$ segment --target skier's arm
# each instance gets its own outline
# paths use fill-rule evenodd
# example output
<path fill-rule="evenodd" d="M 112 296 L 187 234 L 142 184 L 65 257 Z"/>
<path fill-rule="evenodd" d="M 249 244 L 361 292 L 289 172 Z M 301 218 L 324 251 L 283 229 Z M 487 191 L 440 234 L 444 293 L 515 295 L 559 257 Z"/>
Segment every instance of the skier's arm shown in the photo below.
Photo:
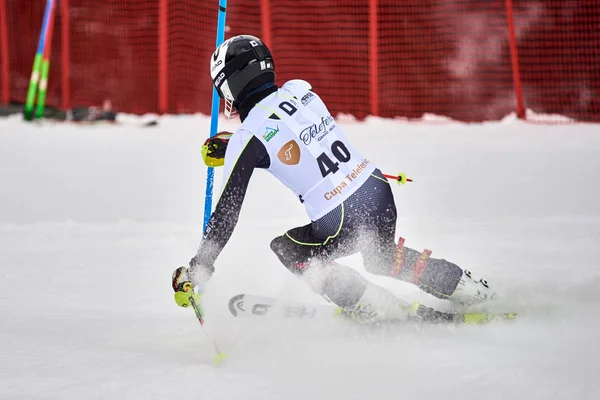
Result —
<path fill-rule="evenodd" d="M 213 264 L 220 253 L 230 238 L 238 221 L 240 211 L 254 168 L 268 168 L 270 161 L 266 150 L 260 140 L 253 135 L 238 132 L 229 141 L 225 158 L 223 191 L 214 211 L 209 220 L 198 253 L 190 262 L 190 266 L 200 269 L 198 279 L 205 282 L 214 270 Z"/>

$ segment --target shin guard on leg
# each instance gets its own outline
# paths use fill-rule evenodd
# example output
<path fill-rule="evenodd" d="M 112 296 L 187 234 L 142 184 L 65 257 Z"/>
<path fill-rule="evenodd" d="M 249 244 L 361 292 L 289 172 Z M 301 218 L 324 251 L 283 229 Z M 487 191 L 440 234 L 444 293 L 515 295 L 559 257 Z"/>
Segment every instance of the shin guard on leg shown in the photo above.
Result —
<path fill-rule="evenodd" d="M 462 269 L 455 264 L 442 259 L 429 258 L 431 251 L 426 249 L 422 254 L 403 246 L 404 239 L 400 238 L 396 253 L 394 267 L 391 276 L 411 282 L 423 290 L 441 299 L 447 299 L 455 303 L 466 305 L 474 304 L 489 300 L 495 296 L 495 292 L 484 279 L 477 280 L 473 278 L 470 271 Z"/>
<path fill-rule="evenodd" d="M 305 266 L 304 271 L 300 279 L 306 282 L 312 290 L 326 297 L 332 302 L 340 307 L 340 314 L 349 319 L 370 323 L 383 321 L 402 320 L 408 318 L 409 304 L 399 299 L 386 289 L 368 282 L 357 272 L 350 268 L 331 261 L 314 260 Z"/>
<path fill-rule="evenodd" d="M 424 291 L 433 295 L 441 299 L 448 299 L 454 292 L 463 274 L 462 269 L 455 264 L 442 259 L 430 258 L 431 250 L 425 250 L 421 253 L 409 248 L 404 247 L 404 239 L 400 238 L 396 252 L 391 276 L 414 284 Z"/>
<path fill-rule="evenodd" d="M 366 282 L 365 288 L 361 296 L 353 304 L 342 307 L 339 311 L 341 315 L 347 318 L 361 322 L 369 322 L 367 323 L 380 322 L 403 321 L 409 318 L 410 305 L 398 298 L 388 290 L 372 283 Z"/>
<path fill-rule="evenodd" d="M 341 307 L 340 314 L 349 319 L 370 323 L 383 321 L 404 320 L 408 318 L 409 304 L 399 299 L 388 290 L 367 281 L 355 271 L 348 267 L 333 262 L 329 263 L 329 275 L 323 290 L 325 295 L 334 303 Z M 307 271 L 306 275 L 310 275 L 312 271 Z"/>
<path fill-rule="evenodd" d="M 366 281 L 358 273 L 347 267 L 338 264 L 331 260 L 328 260 L 326 254 L 320 254 L 320 246 L 301 246 L 284 235 L 274 239 L 271 243 L 271 248 L 285 267 L 302 280 L 316 293 L 326 296 L 334 303 L 342 307 L 355 304 L 365 290 Z"/>
<path fill-rule="evenodd" d="M 324 272 L 328 276 L 323 280 L 322 293 L 335 304 L 341 307 L 349 307 L 355 305 L 363 295 L 366 289 L 368 283 L 364 278 L 351 268 L 333 262 L 329 262 Z M 307 272 L 306 276 L 312 279 L 315 269 Z"/>

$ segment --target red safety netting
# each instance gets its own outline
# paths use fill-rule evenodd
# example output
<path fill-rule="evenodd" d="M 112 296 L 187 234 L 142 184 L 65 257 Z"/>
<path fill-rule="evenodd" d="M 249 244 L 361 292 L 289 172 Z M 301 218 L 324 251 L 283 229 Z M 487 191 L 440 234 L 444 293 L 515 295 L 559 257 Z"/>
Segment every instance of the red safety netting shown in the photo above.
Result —
<path fill-rule="evenodd" d="M 501 118 L 516 109 L 512 79 L 504 1 L 484 2 L 468 0 L 440 1 L 430 0 L 413 0 L 404 1 L 384 0 L 379 7 L 380 77 L 380 114 L 387 117 L 402 116 L 418 119 L 426 113 L 447 116 L 458 120 L 475 121 Z"/>
<path fill-rule="evenodd" d="M 10 75 L 8 44 L 7 40 L 2 40 L 2 38 L 7 36 L 7 32 L 8 30 L 6 18 L 7 18 L 6 4 L 6 0 L 0 0 L 0 104 L 8 104 L 10 101 L 10 91 L 9 87 Z"/>
<path fill-rule="evenodd" d="M 600 121 L 600 0 L 548 0 L 541 2 L 533 2 L 522 0 L 515 2 L 515 17 L 519 39 L 518 47 L 522 82 L 526 107 L 539 113 L 558 114 L 584 121 Z"/>
<path fill-rule="evenodd" d="M 228 0 L 226 37 L 244 33 L 258 35 L 269 44 L 275 57 L 278 84 L 296 78 L 306 79 L 326 101 L 333 113 L 349 113 L 361 118 L 371 114 L 387 117 L 419 118 L 428 113 L 465 121 L 497 120 L 511 113 L 523 114 L 523 107 L 538 113 L 557 114 L 584 121 L 600 121 L 600 2 L 596 0 L 541 0 L 534 2 L 519 0 Z M 209 57 L 214 49 L 218 1 L 108 0 L 99 5 L 91 0 L 60 0 L 57 5 L 49 86 L 48 105 L 57 107 L 98 106 L 109 99 L 117 110 L 127 112 L 210 113 L 212 90 L 209 72 Z M 0 0 L 5 3 L 7 34 L 0 38 L 0 43 L 9 44 L 10 100 L 24 102 L 41 26 L 45 0 Z M 0 59 L 0 89 L 5 79 Z"/>
<path fill-rule="evenodd" d="M 210 76 L 210 58 L 215 46 L 217 18 L 217 11 L 216 2 L 198 1 L 168 1 L 168 57 L 168 107 L 166 111 L 170 113 L 186 113 L 201 112 L 209 115 L 212 96 L 212 84 Z"/>
<path fill-rule="evenodd" d="M 275 58 L 278 82 L 282 83 L 291 79 L 304 79 L 311 83 L 315 91 L 321 95 L 332 113 L 344 112 L 363 117 L 369 114 L 369 77 L 368 60 L 369 2 L 357 0 L 324 1 L 315 0 L 311 1 L 271 1 L 272 50 Z"/>
<path fill-rule="evenodd" d="M 212 53 L 215 41 L 216 12 L 213 6 L 204 6 L 202 1 L 172 4 L 168 9 L 166 16 L 167 91 L 166 96 L 167 109 L 159 111 L 159 1 L 108 1 L 99 8 L 97 3 L 89 0 L 70 0 L 68 9 L 69 55 L 68 76 L 70 89 L 67 94 L 70 107 L 101 106 L 108 100 L 115 109 L 138 114 L 163 111 L 175 113 L 188 112 L 210 112 L 211 82 L 208 73 L 208 56 Z M 11 53 L 11 97 L 13 101 L 24 103 L 40 32 L 45 0 L 21 0 L 8 3 L 8 24 Z M 57 5 L 54 32 L 47 105 L 59 107 L 64 96 L 61 72 L 63 62 L 61 45 L 62 25 L 62 9 Z"/>
<path fill-rule="evenodd" d="M 117 109 L 126 109 L 131 112 L 140 113 L 157 110 L 158 88 L 158 39 L 157 35 L 158 19 L 158 9 L 155 2 L 141 1 L 108 1 L 99 8 L 97 2 L 77 0 L 70 0 L 70 36 L 71 40 L 70 55 L 71 105 L 78 106 L 91 104 L 99 105 L 105 100 L 110 100 Z"/>

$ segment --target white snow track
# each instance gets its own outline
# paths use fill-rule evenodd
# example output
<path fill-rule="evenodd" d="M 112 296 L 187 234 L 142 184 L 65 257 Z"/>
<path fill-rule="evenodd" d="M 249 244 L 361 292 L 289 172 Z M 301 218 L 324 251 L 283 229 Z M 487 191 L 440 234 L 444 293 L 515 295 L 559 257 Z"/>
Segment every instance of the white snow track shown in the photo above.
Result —
<path fill-rule="evenodd" d="M 552 127 L 512 120 L 483 124 L 416 124 L 378 119 L 344 124 L 346 134 L 361 151 L 387 174 L 404 172 L 415 182 L 394 188 L 399 215 L 397 235 L 405 236 L 407 247 L 433 249 L 433 257 L 447 258 L 485 278 L 499 291 L 501 308 L 522 313 L 515 323 L 483 326 L 410 326 L 393 332 L 356 330 L 346 326 L 305 324 L 301 321 L 236 320 L 227 310 L 230 296 L 246 292 L 292 300 L 321 301 L 281 266 L 268 248 L 271 238 L 307 221 L 301 203 L 262 170 L 255 173 L 235 233 L 216 264 L 217 271 L 205 294 L 206 328 L 230 358 L 222 367 L 212 366 L 213 348 L 190 310 L 176 308 L 169 279 L 174 268 L 187 262 L 196 251 L 201 235 L 205 173 L 199 150 L 208 132 L 208 117 L 163 117 L 156 128 L 141 128 L 134 122 L 108 127 L 86 127 L 54 124 L 30 125 L 15 117 L 0 120 L 0 399 L 201 399 L 313 400 L 318 399 L 480 399 L 600 399 L 600 297 L 600 126 L 571 124 Z M 405 283 L 368 276 L 410 300 L 442 308 L 445 304 Z M 360 256 L 340 260 L 364 273 Z M 220 192 L 220 174 L 216 174 L 215 201 Z"/>

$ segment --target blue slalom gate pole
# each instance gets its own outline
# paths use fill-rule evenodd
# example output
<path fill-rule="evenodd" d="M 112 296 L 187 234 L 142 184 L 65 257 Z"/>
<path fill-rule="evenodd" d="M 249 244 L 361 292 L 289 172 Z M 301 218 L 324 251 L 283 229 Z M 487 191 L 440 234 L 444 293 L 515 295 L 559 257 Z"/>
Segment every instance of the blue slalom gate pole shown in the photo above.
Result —
<path fill-rule="evenodd" d="M 214 180 L 214 168 L 208 166 L 205 197 L 203 231 L 206 231 L 207 224 L 212 212 L 212 203 Z M 218 47 L 224 40 L 226 13 L 226 8 L 227 0 L 219 0 L 219 8 L 216 37 L 216 47 Z M 215 136 L 217 132 L 220 102 L 220 98 L 216 90 L 213 85 L 210 134 L 210 137 Z"/>

